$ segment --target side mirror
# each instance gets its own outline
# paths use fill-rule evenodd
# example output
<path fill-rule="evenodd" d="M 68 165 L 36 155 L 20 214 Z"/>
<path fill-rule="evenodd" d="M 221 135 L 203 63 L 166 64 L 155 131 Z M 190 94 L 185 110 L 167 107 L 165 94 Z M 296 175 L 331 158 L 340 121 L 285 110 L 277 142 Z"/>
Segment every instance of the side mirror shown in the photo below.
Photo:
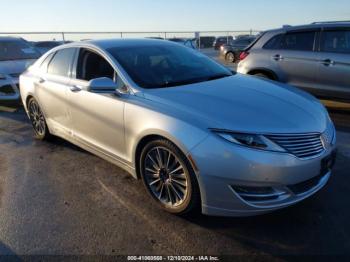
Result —
<path fill-rule="evenodd" d="M 87 91 L 94 92 L 113 92 L 116 90 L 117 86 L 115 82 L 111 79 L 106 77 L 100 77 L 102 78 L 98 78 L 90 80 L 88 84 Z"/>

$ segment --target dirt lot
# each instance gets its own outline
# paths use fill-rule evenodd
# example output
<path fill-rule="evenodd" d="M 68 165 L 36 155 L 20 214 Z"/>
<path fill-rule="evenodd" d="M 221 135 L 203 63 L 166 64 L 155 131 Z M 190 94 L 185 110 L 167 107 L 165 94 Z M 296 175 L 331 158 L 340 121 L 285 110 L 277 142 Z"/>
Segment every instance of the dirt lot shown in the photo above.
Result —
<path fill-rule="evenodd" d="M 140 182 L 133 179 L 122 170 L 60 139 L 50 143 L 37 141 L 33 137 L 31 127 L 23 111 L 13 112 L 0 111 L 0 254 L 68 254 L 100 255 L 129 254 L 200 255 L 204 254 L 219 255 L 264 255 L 268 258 L 279 258 L 284 255 L 350 255 L 350 219 L 349 200 L 350 192 L 350 121 L 349 112 L 333 112 L 331 117 L 335 120 L 338 130 L 339 155 L 332 179 L 326 188 L 313 197 L 293 207 L 264 216 L 248 218 L 221 218 L 201 216 L 189 219 L 179 218 L 160 211 L 149 199 Z"/>

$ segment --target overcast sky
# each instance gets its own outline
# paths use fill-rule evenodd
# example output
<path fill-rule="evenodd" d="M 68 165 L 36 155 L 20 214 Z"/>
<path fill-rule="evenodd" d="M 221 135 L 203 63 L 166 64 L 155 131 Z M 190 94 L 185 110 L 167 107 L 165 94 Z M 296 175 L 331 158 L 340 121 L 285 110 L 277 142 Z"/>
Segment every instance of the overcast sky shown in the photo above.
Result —
<path fill-rule="evenodd" d="M 250 0 L 246 1 L 226 0 L 1 0 L 0 32 L 21 31 L 141 31 L 161 31 L 184 30 L 194 31 L 213 30 L 241 30 L 252 29 L 263 30 L 278 27 L 284 24 L 300 24 L 326 20 L 350 20 L 350 0 Z"/>

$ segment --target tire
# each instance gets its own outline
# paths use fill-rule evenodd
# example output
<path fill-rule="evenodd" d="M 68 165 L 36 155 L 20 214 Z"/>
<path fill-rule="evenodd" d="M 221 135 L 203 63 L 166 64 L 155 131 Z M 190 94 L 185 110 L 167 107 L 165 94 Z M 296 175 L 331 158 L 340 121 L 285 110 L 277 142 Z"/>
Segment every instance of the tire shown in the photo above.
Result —
<path fill-rule="evenodd" d="M 255 74 L 251 74 L 253 75 L 260 78 L 268 79 L 272 80 L 273 79 L 266 74 L 264 73 L 253 73 Z"/>
<path fill-rule="evenodd" d="M 36 138 L 40 140 L 48 140 L 52 139 L 53 136 L 51 135 L 47 126 L 46 120 L 42 111 L 40 108 L 39 104 L 37 102 L 34 98 L 30 98 L 30 99 L 27 104 L 28 108 L 29 117 L 33 127 L 35 135 Z"/>
<path fill-rule="evenodd" d="M 225 55 L 225 59 L 227 62 L 234 63 L 235 63 L 236 59 L 236 57 L 234 53 L 233 52 L 229 52 Z"/>
<path fill-rule="evenodd" d="M 139 163 L 140 165 L 140 172 L 145 188 L 151 196 L 161 208 L 170 213 L 178 215 L 193 214 L 197 214 L 200 207 L 200 195 L 198 183 L 194 172 L 187 158 L 174 144 L 167 140 L 163 139 L 160 139 L 149 142 L 142 150 Z"/>

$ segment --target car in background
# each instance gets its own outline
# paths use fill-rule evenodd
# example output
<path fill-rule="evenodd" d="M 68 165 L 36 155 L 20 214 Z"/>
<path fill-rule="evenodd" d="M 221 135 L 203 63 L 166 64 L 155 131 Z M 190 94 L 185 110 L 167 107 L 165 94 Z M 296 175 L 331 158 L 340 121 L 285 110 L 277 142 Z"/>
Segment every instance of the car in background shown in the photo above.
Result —
<path fill-rule="evenodd" d="M 235 39 L 231 36 L 221 36 L 216 38 L 213 44 L 213 48 L 216 50 L 219 50 L 220 49 L 222 45 L 227 44 L 228 44 L 234 40 Z"/>
<path fill-rule="evenodd" d="M 336 154 L 336 141 L 335 128 L 324 106 L 312 96 L 298 89 L 282 84 L 237 74 L 201 53 L 169 41 L 145 39 L 109 39 L 75 43 L 58 47 L 45 54 L 20 77 L 22 102 L 30 120 L 37 138 L 44 140 L 55 134 L 123 168 L 137 179 L 141 179 L 150 196 L 160 207 L 173 214 L 182 214 L 199 211 L 209 215 L 232 216 L 249 216 L 261 214 L 293 205 L 313 195 L 326 185 L 331 176 Z"/>
<path fill-rule="evenodd" d="M 42 54 L 43 54 L 52 49 L 65 43 L 66 42 L 60 41 L 39 41 L 37 42 L 33 42 L 33 46 Z"/>
<path fill-rule="evenodd" d="M 350 22 L 317 22 L 312 24 L 300 26 L 285 26 L 281 29 L 271 30 L 264 32 L 257 41 L 241 53 L 238 68 L 239 73 L 254 75 L 267 78 L 289 84 L 303 89 L 321 98 L 345 101 L 350 101 Z"/>
<path fill-rule="evenodd" d="M 240 53 L 248 47 L 256 38 L 255 36 L 248 36 L 246 37 L 241 37 L 227 44 L 222 45 L 220 49 L 220 57 L 224 58 L 227 62 L 234 63 L 238 61 L 239 59 Z"/>
<path fill-rule="evenodd" d="M 189 39 L 185 38 L 170 38 L 166 40 L 177 43 L 183 45 L 192 49 L 196 49 L 198 48 L 197 45 L 197 39 L 193 38 Z"/>
<path fill-rule="evenodd" d="M 28 67 L 38 59 L 41 55 L 30 43 L 21 38 L 11 37 L 0 37 L 0 104 L 12 103 L 20 101 L 19 98 L 20 97 L 19 90 L 19 78 L 20 74 L 24 72 Z"/>
<path fill-rule="evenodd" d="M 200 48 L 209 48 L 213 47 L 213 44 L 216 38 L 217 37 L 211 36 L 200 36 Z"/>

